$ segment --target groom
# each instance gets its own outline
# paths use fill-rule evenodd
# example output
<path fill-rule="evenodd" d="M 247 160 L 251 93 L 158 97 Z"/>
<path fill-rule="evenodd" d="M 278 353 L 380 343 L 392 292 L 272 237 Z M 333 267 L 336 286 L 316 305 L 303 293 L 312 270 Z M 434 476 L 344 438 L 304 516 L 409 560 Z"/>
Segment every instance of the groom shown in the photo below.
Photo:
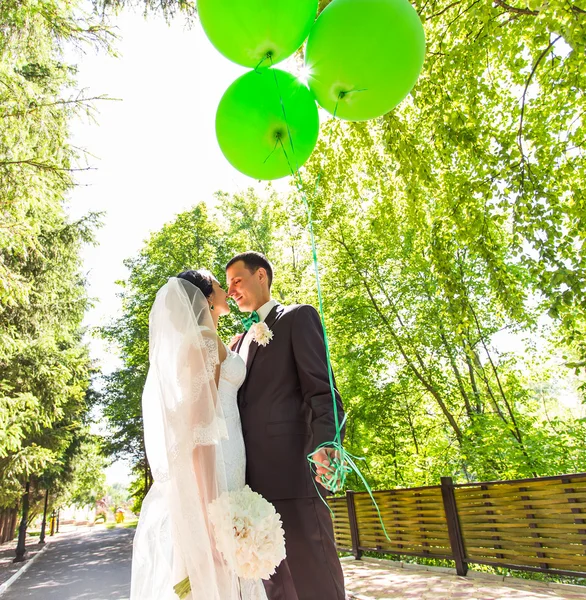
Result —
<path fill-rule="evenodd" d="M 240 310 L 253 313 L 244 326 L 263 321 L 274 336 L 265 346 L 253 340 L 255 328 L 241 336 L 235 347 L 247 365 L 247 378 L 240 390 L 238 398 L 247 457 L 247 484 L 273 504 L 282 519 L 285 533 L 287 557 L 265 585 L 269 600 L 345 600 L 342 569 L 337 555 L 329 510 L 319 495 L 326 496 L 325 488 L 314 481 L 306 457 L 322 443 L 332 441 L 335 435 L 333 403 L 328 374 L 322 325 L 316 309 L 309 305 L 283 306 L 271 299 L 270 290 L 273 277 L 272 267 L 264 255 L 254 252 L 246 252 L 234 257 L 226 267 L 228 293 L 236 302 Z M 326 466 L 331 455 L 322 449 L 315 459 Z M 340 423 L 344 415 L 341 400 L 336 390 L 336 398 Z M 326 469 L 319 469 L 317 473 L 326 474 Z"/>

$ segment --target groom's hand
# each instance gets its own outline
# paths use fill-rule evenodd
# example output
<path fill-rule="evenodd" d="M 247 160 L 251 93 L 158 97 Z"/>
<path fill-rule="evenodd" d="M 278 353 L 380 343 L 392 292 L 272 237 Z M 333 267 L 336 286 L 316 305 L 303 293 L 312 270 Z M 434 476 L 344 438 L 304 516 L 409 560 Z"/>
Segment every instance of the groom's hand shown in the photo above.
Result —
<path fill-rule="evenodd" d="M 333 458 L 339 458 L 339 452 L 333 448 L 322 448 L 313 454 L 313 459 L 316 465 L 316 471 L 317 475 L 314 480 L 321 484 L 321 476 L 325 475 L 326 479 L 331 479 L 334 470 L 331 466 Z"/>

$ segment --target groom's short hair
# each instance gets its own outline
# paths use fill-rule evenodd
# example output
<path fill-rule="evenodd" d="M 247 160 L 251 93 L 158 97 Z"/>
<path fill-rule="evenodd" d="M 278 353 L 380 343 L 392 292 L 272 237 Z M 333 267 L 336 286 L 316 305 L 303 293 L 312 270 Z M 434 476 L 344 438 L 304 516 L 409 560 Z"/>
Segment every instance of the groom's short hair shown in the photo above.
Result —
<path fill-rule="evenodd" d="M 271 287 L 273 279 L 273 270 L 272 266 L 264 254 L 253 251 L 247 251 L 236 256 L 231 259 L 226 266 L 226 270 L 237 262 L 242 261 L 247 269 L 252 273 L 254 273 L 260 268 L 264 268 L 267 272 L 269 284 L 269 288 Z"/>

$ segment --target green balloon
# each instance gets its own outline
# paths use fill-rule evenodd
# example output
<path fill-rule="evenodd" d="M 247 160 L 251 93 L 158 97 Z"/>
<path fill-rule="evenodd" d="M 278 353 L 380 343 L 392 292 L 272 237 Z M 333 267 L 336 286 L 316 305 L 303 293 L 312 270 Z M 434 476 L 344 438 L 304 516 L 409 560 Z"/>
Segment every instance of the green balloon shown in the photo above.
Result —
<path fill-rule="evenodd" d="M 198 12 L 204 31 L 217 50 L 229 59 L 241 65 L 254 68 L 261 64 L 267 67 L 277 63 L 291 55 L 303 44 L 316 17 L 319 0 L 198 0 Z"/>
<path fill-rule="evenodd" d="M 264 68 L 249 72 L 235 80 L 225 92 L 218 106 L 216 117 L 216 134 L 221 150 L 229 162 L 241 172 L 256 179 L 271 180 L 290 175 L 308 159 L 316 145 L 319 132 L 319 119 L 317 107 L 310 90 L 291 74 L 281 70 Z"/>
<path fill-rule="evenodd" d="M 425 38 L 422 24 L 417 13 L 408 0 L 333 0 L 320 15 L 309 34 L 306 51 L 306 64 L 309 74 L 308 83 L 319 104 L 330 113 L 347 120 L 357 121 L 375 118 L 388 112 L 406 97 L 416 82 L 422 67 L 425 53 Z"/>

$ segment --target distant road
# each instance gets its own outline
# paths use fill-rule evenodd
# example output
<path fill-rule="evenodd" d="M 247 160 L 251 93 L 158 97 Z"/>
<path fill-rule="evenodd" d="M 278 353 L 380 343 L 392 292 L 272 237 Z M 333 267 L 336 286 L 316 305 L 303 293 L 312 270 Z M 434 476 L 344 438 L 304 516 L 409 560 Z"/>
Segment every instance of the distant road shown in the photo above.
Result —
<path fill-rule="evenodd" d="M 135 529 L 83 529 L 78 533 L 66 534 L 51 541 L 45 551 L 30 567 L 0 598 L 6 600 L 129 600 L 130 585 L 132 541 Z"/>

